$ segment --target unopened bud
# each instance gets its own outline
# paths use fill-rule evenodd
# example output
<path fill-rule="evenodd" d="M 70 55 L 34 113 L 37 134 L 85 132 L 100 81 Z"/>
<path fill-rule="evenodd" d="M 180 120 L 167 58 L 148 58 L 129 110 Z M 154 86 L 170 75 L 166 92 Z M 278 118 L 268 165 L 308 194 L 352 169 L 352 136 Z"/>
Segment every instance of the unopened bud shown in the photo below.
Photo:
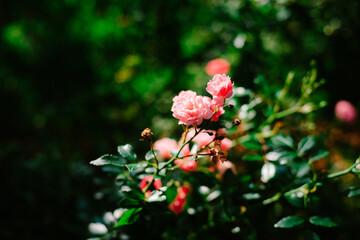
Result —
<path fill-rule="evenodd" d="M 139 140 L 146 141 L 151 141 L 152 139 L 153 132 L 152 134 L 151 129 L 147 128 L 141 133 L 141 135 L 142 139 Z"/>
<path fill-rule="evenodd" d="M 233 122 L 235 126 L 239 126 L 241 124 L 241 120 L 237 119 L 236 118 Z"/>

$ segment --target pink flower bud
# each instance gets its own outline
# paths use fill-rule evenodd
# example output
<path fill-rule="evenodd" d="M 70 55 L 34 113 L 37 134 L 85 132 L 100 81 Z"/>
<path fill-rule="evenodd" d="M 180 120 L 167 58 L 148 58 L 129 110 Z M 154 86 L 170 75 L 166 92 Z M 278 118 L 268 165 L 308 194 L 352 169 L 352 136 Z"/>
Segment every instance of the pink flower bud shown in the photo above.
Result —
<path fill-rule="evenodd" d="M 351 123 L 355 121 L 357 117 L 357 111 L 355 107 L 349 102 L 345 100 L 340 100 L 342 101 L 338 101 L 335 106 L 335 114 L 339 120 L 343 121 L 344 122 Z"/>
<path fill-rule="evenodd" d="M 173 112 L 173 116 L 179 120 L 178 124 L 192 125 L 192 126 L 196 125 L 200 125 L 204 119 L 210 119 L 213 113 L 211 109 L 210 110 L 211 104 L 211 98 L 202 96 L 197 96 L 195 92 L 188 90 L 190 91 L 181 91 L 178 96 L 173 97 L 173 103 L 171 111 Z"/>
<path fill-rule="evenodd" d="M 211 60 L 207 63 L 206 68 L 205 70 L 208 75 L 213 76 L 216 74 L 225 74 L 229 72 L 230 68 L 230 66 L 229 62 L 223 59 L 219 58 Z"/>

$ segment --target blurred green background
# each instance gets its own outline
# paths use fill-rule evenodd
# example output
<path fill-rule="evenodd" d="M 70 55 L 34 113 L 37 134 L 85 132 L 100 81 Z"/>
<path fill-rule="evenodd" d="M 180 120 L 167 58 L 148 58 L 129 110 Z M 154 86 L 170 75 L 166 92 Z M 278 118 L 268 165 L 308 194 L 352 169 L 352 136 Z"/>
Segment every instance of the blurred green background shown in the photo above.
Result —
<path fill-rule="evenodd" d="M 230 75 L 237 86 L 253 87 L 252 80 L 261 73 L 272 83 L 281 85 L 288 71 L 293 70 L 300 75 L 308 69 L 311 60 L 316 60 L 320 77 L 328 80 L 322 93 L 327 95 L 329 106 L 323 113 L 325 118 L 333 120 L 333 105 L 340 99 L 350 100 L 359 109 L 358 89 L 354 86 L 360 75 L 360 1 L 322 0 L 180 0 L 165 1 L 115 0 L 83 0 L 45 1 L 14 0 L 0 2 L 0 76 L 1 138 L 0 157 L 2 162 L 3 196 L 1 200 L 3 224 L 0 239 L 85 239 L 88 235 L 87 225 L 104 211 L 115 207 L 105 203 L 111 201 L 98 191 L 108 184 L 102 179 L 105 175 L 87 163 L 105 153 L 112 153 L 118 144 L 132 143 L 139 154 L 146 151 L 146 145 L 138 141 L 141 131 L 146 127 L 151 127 L 157 138 L 168 135 L 178 125 L 170 111 L 172 97 L 182 90 L 190 89 L 203 93 L 207 82 L 210 78 L 205 72 L 205 63 L 215 58 L 224 58 L 231 63 Z"/>

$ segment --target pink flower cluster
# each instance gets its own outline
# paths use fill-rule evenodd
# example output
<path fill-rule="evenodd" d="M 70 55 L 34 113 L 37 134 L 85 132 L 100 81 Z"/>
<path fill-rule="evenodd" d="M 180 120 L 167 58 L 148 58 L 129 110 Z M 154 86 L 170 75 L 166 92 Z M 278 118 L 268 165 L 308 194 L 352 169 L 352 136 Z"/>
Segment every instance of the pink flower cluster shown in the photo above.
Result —
<path fill-rule="evenodd" d="M 168 208 L 173 212 L 176 214 L 178 214 L 182 212 L 186 203 L 186 197 L 189 192 L 190 192 L 190 188 L 185 186 L 184 186 L 177 188 L 177 196 L 176 196 L 174 201 L 168 205 Z"/>
<path fill-rule="evenodd" d="M 181 91 L 178 96 L 173 97 L 173 104 L 171 110 L 173 112 L 173 116 L 179 120 L 178 124 L 184 124 L 188 126 L 196 126 L 201 124 L 204 119 L 211 119 L 214 121 L 218 121 L 220 115 L 224 113 L 223 105 L 226 99 L 231 97 L 233 93 L 233 84 L 228 76 L 221 74 L 216 74 L 213 79 L 208 82 L 206 90 L 212 95 L 212 99 L 208 97 L 204 96 L 199 96 L 194 92 L 190 90 L 186 91 Z"/>

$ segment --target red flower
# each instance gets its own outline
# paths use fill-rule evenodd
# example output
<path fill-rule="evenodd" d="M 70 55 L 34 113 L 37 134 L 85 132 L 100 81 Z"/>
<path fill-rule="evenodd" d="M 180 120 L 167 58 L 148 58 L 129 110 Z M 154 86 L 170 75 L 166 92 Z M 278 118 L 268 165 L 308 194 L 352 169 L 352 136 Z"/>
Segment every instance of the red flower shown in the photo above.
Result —
<path fill-rule="evenodd" d="M 178 214 L 182 212 L 186 203 L 186 197 L 189 192 L 190 192 L 190 188 L 186 187 L 187 186 L 182 186 L 177 189 L 177 195 L 173 202 L 169 204 L 168 208 L 173 212 L 176 214 Z"/>
<path fill-rule="evenodd" d="M 219 58 L 215 59 L 214 59 L 208 62 L 205 69 L 207 74 L 211 76 L 213 76 L 216 74 L 225 74 L 229 72 L 230 68 L 230 66 L 229 62 L 223 59 Z"/>

